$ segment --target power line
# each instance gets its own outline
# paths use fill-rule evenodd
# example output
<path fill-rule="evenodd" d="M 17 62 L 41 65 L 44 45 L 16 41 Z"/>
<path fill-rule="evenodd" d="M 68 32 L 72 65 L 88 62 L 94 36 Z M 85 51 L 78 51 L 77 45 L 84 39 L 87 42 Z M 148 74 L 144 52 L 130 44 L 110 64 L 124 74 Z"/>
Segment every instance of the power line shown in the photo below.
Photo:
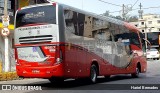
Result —
<path fill-rule="evenodd" d="M 142 8 L 141 9 L 149 9 L 156 8 L 160 8 L 160 6 L 156 6 L 158 7 L 154 7 Z M 139 9 L 140 8 L 135 8 L 137 9 L 132 9 L 135 10 Z"/>
<path fill-rule="evenodd" d="M 160 8 L 160 6 L 156 6 L 158 7 L 154 7 L 142 8 L 140 8 L 145 10 L 146 9 L 159 8 Z M 121 12 L 123 10 L 119 10 L 119 11 L 108 12 L 111 13 Z M 133 11 L 140 9 L 138 8 L 136 8 L 134 9 L 130 10 Z"/>
<path fill-rule="evenodd" d="M 98 1 L 105 3 L 116 6 L 122 7 L 122 5 L 119 5 L 111 3 L 101 0 Z"/>
<path fill-rule="evenodd" d="M 132 9 L 134 7 L 139 0 L 138 0 L 132 5 Z"/>
<path fill-rule="evenodd" d="M 143 10 L 142 9 L 142 4 L 140 2 L 139 8 L 140 6 L 140 10 L 138 10 L 140 20 L 141 19 L 142 19 Z"/>

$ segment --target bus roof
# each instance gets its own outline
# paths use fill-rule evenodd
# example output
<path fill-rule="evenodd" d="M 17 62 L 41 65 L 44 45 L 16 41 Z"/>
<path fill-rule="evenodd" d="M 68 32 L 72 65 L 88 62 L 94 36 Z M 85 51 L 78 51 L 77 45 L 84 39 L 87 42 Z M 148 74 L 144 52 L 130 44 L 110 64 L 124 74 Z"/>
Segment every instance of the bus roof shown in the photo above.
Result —
<path fill-rule="evenodd" d="M 89 12 L 79 9 L 72 7 L 64 4 L 58 3 L 61 5 L 65 8 L 68 9 L 79 12 L 79 13 L 86 14 L 86 15 L 94 17 L 99 19 L 104 20 L 108 22 L 109 22 L 119 25 L 125 26 L 127 28 L 131 31 L 135 32 L 139 32 L 139 29 L 135 27 L 137 26 L 135 26 L 130 23 L 120 20 L 110 17 L 96 14 L 94 13 Z"/>
<path fill-rule="evenodd" d="M 115 24 L 124 26 L 125 27 L 131 31 L 134 32 L 140 32 L 138 28 L 135 28 L 137 27 L 127 22 L 110 17 L 101 15 L 100 15 L 93 13 L 82 10 L 71 6 L 67 5 L 57 2 L 50 0 L 46 0 L 46 3 L 33 5 L 24 7 L 25 8 L 21 8 L 24 9 L 34 7 L 40 6 L 51 5 L 54 3 L 55 3 L 61 6 L 66 9 L 76 11 L 80 13 L 85 14 L 89 16 L 93 16 L 92 17 L 107 21 L 108 22 Z"/>

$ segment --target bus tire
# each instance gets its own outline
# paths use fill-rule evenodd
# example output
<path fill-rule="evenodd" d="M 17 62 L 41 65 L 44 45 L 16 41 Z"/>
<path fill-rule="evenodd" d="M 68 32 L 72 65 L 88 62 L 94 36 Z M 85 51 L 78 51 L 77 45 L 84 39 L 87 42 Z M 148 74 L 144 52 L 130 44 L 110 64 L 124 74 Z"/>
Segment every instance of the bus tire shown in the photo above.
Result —
<path fill-rule="evenodd" d="M 96 83 L 97 79 L 97 67 L 93 64 L 90 69 L 90 79 L 91 83 Z"/>
<path fill-rule="evenodd" d="M 138 78 L 139 77 L 140 69 L 137 65 L 136 70 L 136 72 L 131 74 L 132 77 L 134 78 Z"/>

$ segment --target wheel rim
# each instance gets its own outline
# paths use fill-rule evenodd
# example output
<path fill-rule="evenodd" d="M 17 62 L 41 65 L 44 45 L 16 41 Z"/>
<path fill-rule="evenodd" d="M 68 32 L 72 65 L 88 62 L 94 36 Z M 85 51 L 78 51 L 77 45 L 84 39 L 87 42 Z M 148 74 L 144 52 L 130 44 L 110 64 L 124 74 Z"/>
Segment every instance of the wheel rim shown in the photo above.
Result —
<path fill-rule="evenodd" d="M 91 70 L 91 78 L 92 82 L 96 82 L 96 79 L 97 75 L 95 67 L 92 67 Z"/>
<path fill-rule="evenodd" d="M 139 68 L 136 68 L 136 76 L 139 76 Z"/>

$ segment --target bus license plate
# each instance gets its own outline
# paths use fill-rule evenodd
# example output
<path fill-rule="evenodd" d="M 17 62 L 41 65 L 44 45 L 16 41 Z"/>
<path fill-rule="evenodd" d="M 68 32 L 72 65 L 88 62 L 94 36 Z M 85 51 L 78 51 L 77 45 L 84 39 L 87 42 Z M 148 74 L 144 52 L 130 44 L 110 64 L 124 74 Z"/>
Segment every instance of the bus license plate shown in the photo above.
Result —
<path fill-rule="evenodd" d="M 40 73 L 40 71 L 38 70 L 32 70 L 32 73 Z"/>

